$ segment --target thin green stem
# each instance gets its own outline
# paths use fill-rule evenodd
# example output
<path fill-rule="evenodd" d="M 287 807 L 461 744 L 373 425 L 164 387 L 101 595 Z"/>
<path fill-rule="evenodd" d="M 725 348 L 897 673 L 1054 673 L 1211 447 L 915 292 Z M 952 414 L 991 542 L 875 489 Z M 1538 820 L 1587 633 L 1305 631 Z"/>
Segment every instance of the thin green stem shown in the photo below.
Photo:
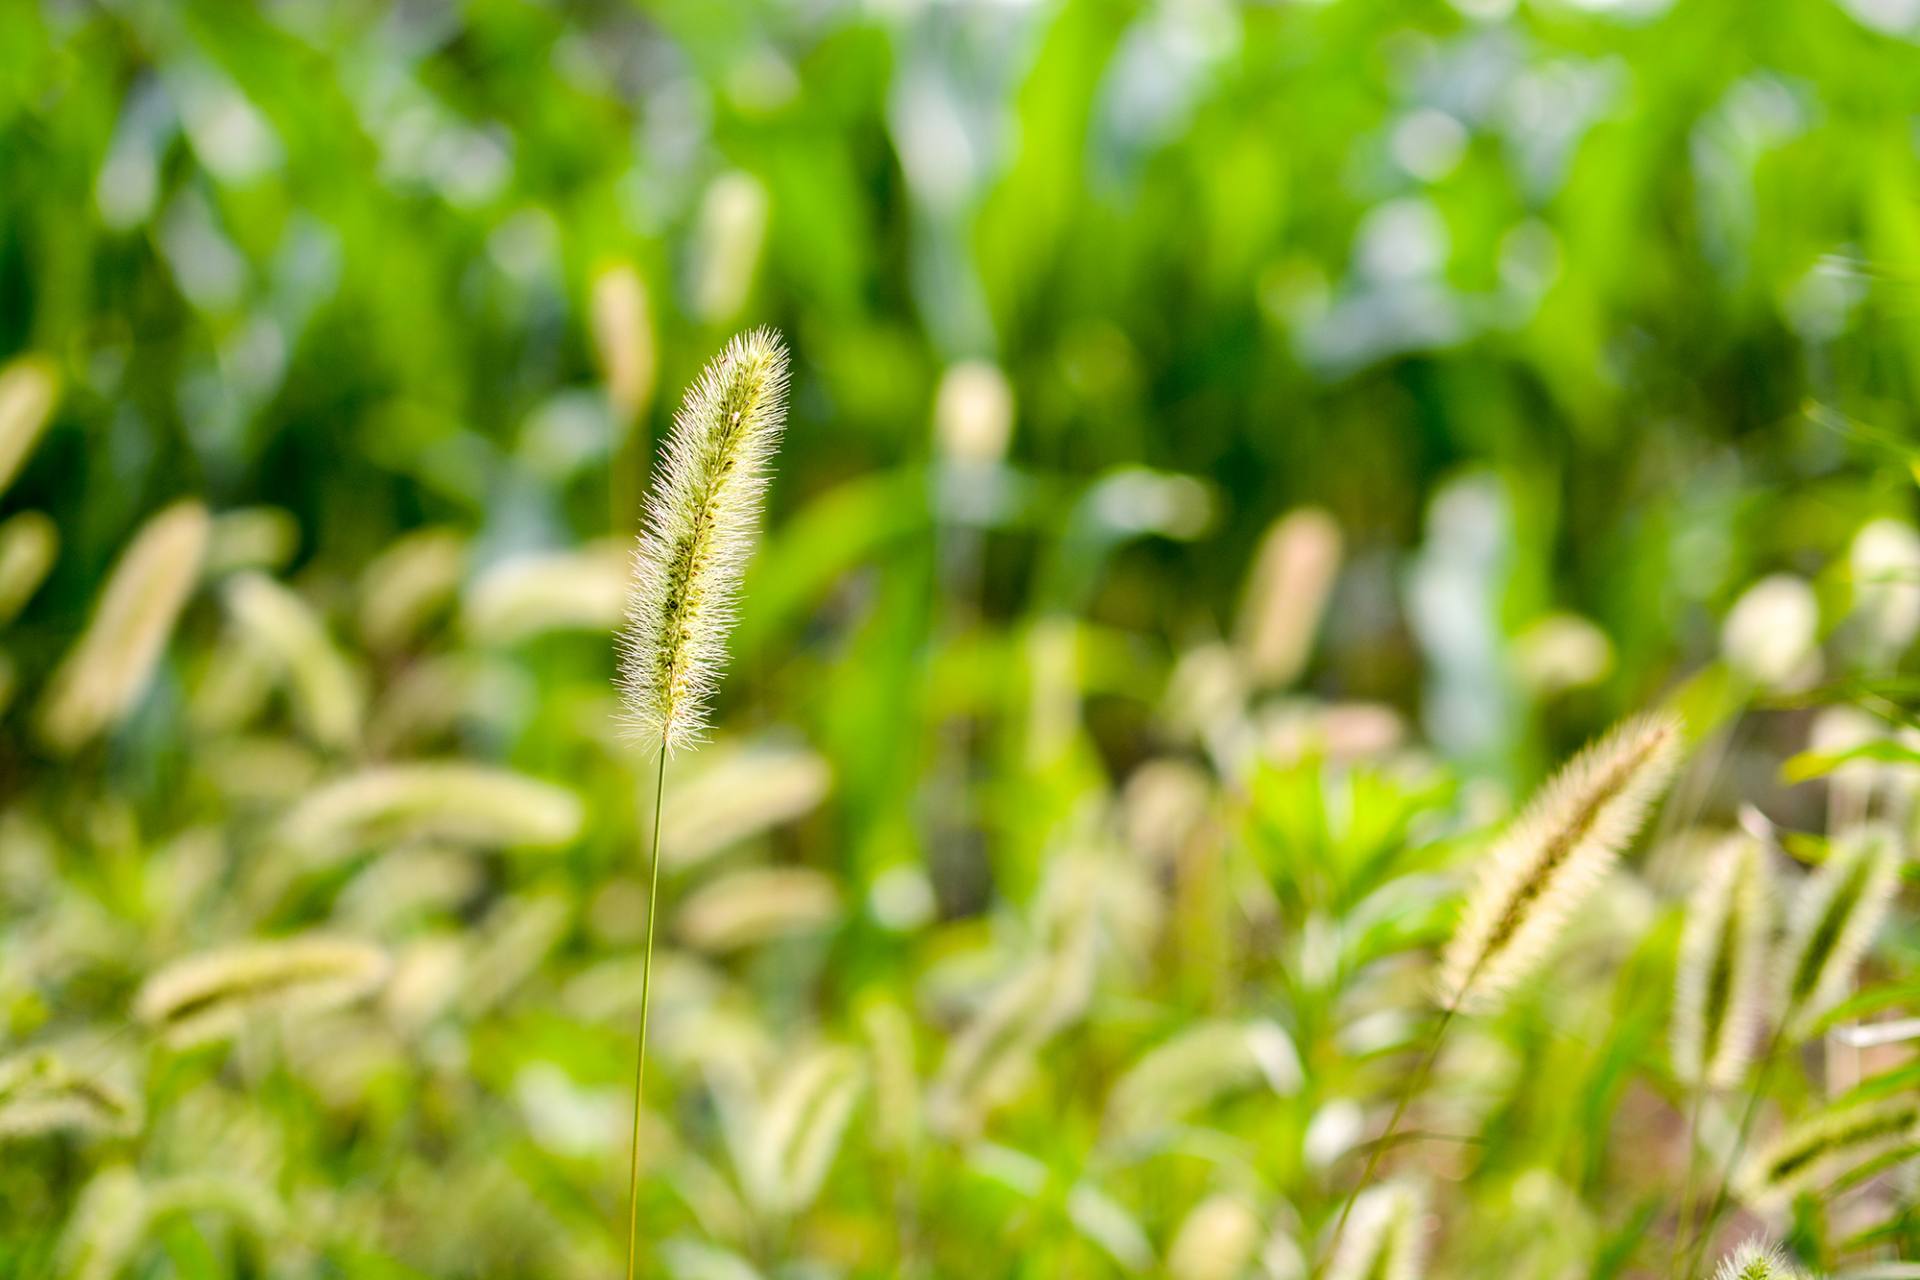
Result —
<path fill-rule="evenodd" d="M 1359 1177 L 1346 1196 L 1327 1247 L 1329 1258 L 1337 1248 L 1348 1219 L 1359 1194 L 1369 1183 L 1383 1153 L 1389 1145 L 1413 1097 L 1419 1093 L 1432 1069 L 1446 1032 L 1458 1010 L 1457 1000 L 1445 1008 L 1428 1041 L 1413 1075 L 1401 1093 L 1386 1128 L 1379 1139 L 1372 1144 L 1367 1160 Z"/>
<path fill-rule="evenodd" d="M 1687 1160 L 1668 1268 L 1669 1275 L 1675 1271 L 1689 1242 L 1693 1226 L 1694 1197 L 1698 1166 L 1699 1125 L 1705 1090 L 1697 1086 L 1691 1093 L 1688 1117 L 1686 1149 Z"/>
<path fill-rule="evenodd" d="M 664 770 L 667 751 L 664 733 L 659 749 L 649 865 L 649 885 L 645 949 L 643 963 L 638 1048 L 633 1096 L 630 1164 L 629 1227 L 627 1241 L 627 1280 L 634 1280 L 636 1272 L 639 1199 L 639 1156 L 643 1091 L 647 1049 L 648 1021 L 655 929 L 658 912 L 658 892 L 661 804 L 664 788 Z"/>
<path fill-rule="evenodd" d="M 1696 1274 L 1730 1198 L 1732 1178 L 1743 1154 L 1782 1040 L 1784 1028 L 1792 1014 L 1790 1009 L 1770 1037 L 1749 1092 L 1733 1146 L 1721 1175 L 1711 1207 L 1694 1240 L 1687 1267 L 1682 1276 L 1689 1280 Z"/>

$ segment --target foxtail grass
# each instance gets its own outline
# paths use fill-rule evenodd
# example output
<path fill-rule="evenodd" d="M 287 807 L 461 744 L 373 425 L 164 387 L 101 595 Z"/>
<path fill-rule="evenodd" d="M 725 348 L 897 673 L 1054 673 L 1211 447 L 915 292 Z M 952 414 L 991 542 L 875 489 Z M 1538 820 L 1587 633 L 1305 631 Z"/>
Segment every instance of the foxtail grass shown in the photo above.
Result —
<path fill-rule="evenodd" d="M 1920 1141 L 1920 1101 L 1897 1096 L 1862 1104 L 1851 1104 L 1828 1108 L 1791 1125 L 1749 1158 L 1735 1180 L 1736 1191 L 1742 1199 L 1757 1206 L 1774 1207 L 1784 1204 L 1800 1193 L 1819 1190 L 1836 1179 L 1883 1156 L 1914 1149 Z"/>
<path fill-rule="evenodd" d="M 148 1225 L 146 1187 L 130 1166 L 114 1163 L 96 1173 L 81 1191 L 68 1218 L 56 1252 L 57 1274 L 68 1280 L 113 1280 L 125 1270 L 140 1246 Z"/>
<path fill-rule="evenodd" d="M 798 1212 L 814 1201 L 839 1149 L 849 1121 L 866 1083 L 860 1057 L 849 1048 L 828 1046 L 801 1055 L 779 1078 L 759 1112 L 753 1136 L 744 1152 L 743 1181 L 757 1206 L 764 1212 L 784 1216 Z"/>
<path fill-rule="evenodd" d="M 465 568 L 467 539 L 454 529 L 437 527 L 411 532 L 388 546 L 365 569 L 358 584 L 358 631 L 368 647 L 381 654 L 398 650 L 412 643 L 455 595 Z"/>
<path fill-rule="evenodd" d="M 163 967 L 147 979 L 134 998 L 134 1015 L 177 1048 L 223 1038 L 238 1030 L 250 1015 L 272 1012 L 316 1012 L 352 1002 L 375 990 L 388 974 L 388 958 L 380 948 L 356 940 L 320 935 L 306 935 L 238 944 L 195 955 Z"/>
<path fill-rule="evenodd" d="M 259 505 L 223 511 L 212 518 L 206 560 L 206 572 L 211 579 L 246 570 L 276 574 L 285 569 L 299 550 L 301 537 L 299 523 L 291 512 L 277 506 Z"/>
<path fill-rule="evenodd" d="M 691 293 L 695 313 L 707 323 L 724 324 L 736 318 L 748 299 L 761 258 L 768 225 L 769 199 L 765 186 L 752 175 L 736 169 L 719 175 L 707 188 L 701 203 L 695 240 Z"/>
<path fill-rule="evenodd" d="M 1441 1015 L 1380 1139 L 1372 1145 L 1362 1174 L 1344 1202 L 1329 1245 L 1337 1249 L 1360 1190 L 1366 1186 L 1414 1096 L 1424 1084 L 1453 1019 L 1462 1012 L 1488 1012 L 1544 962 L 1568 921 L 1613 865 L 1671 779 L 1681 751 L 1682 725 L 1673 715 L 1659 714 L 1630 718 L 1576 756 L 1541 789 L 1483 859 L 1480 873 L 1442 958 L 1438 987 Z"/>
<path fill-rule="evenodd" d="M 1676 1264 L 1692 1214 L 1700 1112 L 1707 1093 L 1737 1086 L 1751 1063 L 1769 999 L 1768 948 L 1774 925 L 1775 907 L 1766 849 L 1750 835 L 1726 837 L 1716 848 L 1688 904 L 1676 972 L 1670 1050 L 1676 1078 L 1691 1090 L 1687 1129 L 1687 1173 L 1679 1205 L 1680 1228 L 1673 1237 Z"/>
<path fill-rule="evenodd" d="M 349 750 L 359 743 L 365 715 L 366 693 L 362 674 L 334 644 L 320 618 L 298 594 L 262 573 L 247 570 L 227 581 L 223 592 L 228 610 L 249 644 L 283 679 L 299 719 L 317 744 L 335 750 Z"/>
<path fill-rule="evenodd" d="M 839 920 L 842 907 L 835 879 L 815 869 L 799 867 L 746 868 L 716 877 L 688 896 L 675 915 L 675 933 L 687 945 L 706 953 L 729 953 L 785 937 L 824 931 Z"/>
<path fill-rule="evenodd" d="M 788 355 L 776 333 L 759 328 L 734 338 L 688 390 L 662 452 L 660 473 L 647 502 L 642 531 L 633 561 L 625 630 L 620 641 L 620 684 L 628 718 L 641 740 L 657 744 L 646 929 L 630 1149 L 627 1276 L 633 1280 L 637 1265 L 639 1154 L 659 881 L 661 811 L 666 757 L 701 740 L 720 675 L 744 567 L 755 541 L 764 491 L 785 420 Z"/>
<path fill-rule="evenodd" d="M 61 754 L 75 751 L 120 720 L 133 706 L 147 686 L 183 607 L 199 578 L 209 530 L 207 509 L 196 501 L 182 501 L 153 517 L 138 531 L 112 570 L 85 631 L 58 668 L 38 710 L 40 738 Z"/>
<path fill-rule="evenodd" d="M 1854 972 L 1883 920 L 1899 881 L 1900 839 L 1889 829 L 1875 825 L 1859 827 L 1835 840 L 1831 855 L 1806 884 L 1793 904 L 1778 973 L 1778 998 L 1785 1033 L 1791 1040 L 1803 1039 L 1845 994 Z"/>
<path fill-rule="evenodd" d="M 494 848 L 556 847 L 574 840 L 584 822 L 580 799 L 564 788 L 505 769 L 449 759 L 374 766 L 340 777 L 311 791 L 279 822 L 278 835 L 283 844 L 312 862 L 329 862 L 379 842 L 425 840 Z"/>
<path fill-rule="evenodd" d="M 4 491 L 15 477 L 38 441 L 59 399 L 60 375 L 51 359 L 29 354 L 0 367 L 0 491 Z"/>
<path fill-rule="evenodd" d="M 1715 1275 L 1715 1280 L 1804 1280 L 1804 1273 L 1791 1266 L 1777 1250 L 1750 1241 L 1739 1246 L 1723 1260 Z"/>
<path fill-rule="evenodd" d="M 11 622 L 40 586 L 53 564 L 59 545 L 58 531 L 51 518 L 38 511 L 25 511 L 0 523 L 0 626 Z"/>
<path fill-rule="evenodd" d="M 140 1117 L 136 1102 L 117 1088 L 73 1070 L 60 1056 L 45 1051 L 16 1055 L 0 1062 L 0 1141 L 58 1132 L 108 1136 L 126 1135 L 138 1130 Z"/>
<path fill-rule="evenodd" d="M 1245 1195 L 1223 1190 L 1207 1196 L 1183 1217 L 1167 1250 L 1165 1269 L 1170 1280 L 1234 1280 L 1247 1274 L 1260 1248 L 1262 1225 L 1256 1210 Z"/>
<path fill-rule="evenodd" d="M 165 1220 L 174 1216 L 216 1214 L 242 1226 L 262 1242 L 281 1237 L 285 1224 L 285 1210 L 272 1193 L 256 1181 L 222 1172 L 179 1173 L 148 1182 L 125 1165 L 115 1164 L 95 1175 L 81 1192 L 56 1251 L 57 1274 L 68 1280 L 111 1280 L 129 1271 L 147 1240 Z"/>
<path fill-rule="evenodd" d="M 1323 509 L 1307 507 L 1289 513 L 1276 522 L 1263 539 L 1239 616 L 1238 646 L 1249 677 L 1257 687 L 1272 688 L 1290 685 L 1306 667 L 1325 610 L 1338 576 L 1343 555 L 1343 536 L 1337 521 Z"/>
<path fill-rule="evenodd" d="M 1898 885 L 1901 850 L 1898 836 L 1888 828 L 1869 824 L 1841 833 L 1831 841 L 1828 857 L 1798 890 L 1789 913 L 1787 932 L 1776 961 L 1773 999 L 1777 1009 L 1777 1025 L 1762 1054 L 1760 1069 L 1750 1087 L 1732 1147 L 1706 1219 L 1698 1231 L 1684 1276 L 1693 1277 L 1736 1188 L 1734 1170 L 1739 1168 L 1776 1054 L 1785 1045 L 1798 1043 L 1816 1031 L 1822 1018 L 1838 1003 L 1885 916 Z"/>
<path fill-rule="evenodd" d="M 569 630 L 612 632 L 620 623 L 627 597 L 627 567 L 621 551 L 611 543 L 598 542 L 576 550 L 534 553 L 513 557 L 489 568 L 474 584 L 462 604 L 462 626 L 468 636 L 484 644 L 510 645 L 547 632 Z"/>
<path fill-rule="evenodd" d="M 1297 1093 L 1303 1082 L 1303 1068 L 1292 1040 L 1277 1023 L 1267 1020 L 1234 1021 L 1213 1019 L 1191 1028 L 1143 1054 L 1117 1081 L 1108 1096 L 1108 1117 L 1116 1135 L 1137 1136 L 1175 1124 L 1232 1093 L 1263 1086 L 1277 1095 Z"/>
<path fill-rule="evenodd" d="M 1651 803 L 1665 790 L 1677 763 L 1682 732 L 1678 721 L 1666 715 L 1629 719 L 1567 764 L 1539 793 L 1482 862 L 1480 874 L 1442 959 L 1441 996 L 1444 1007 L 1474 1011 L 1491 1008 L 1543 964 L 1569 919 L 1614 864 L 1619 851 L 1635 836 Z"/>
<path fill-rule="evenodd" d="M 788 355 L 772 331 L 761 329 L 734 339 L 689 391 L 663 451 L 663 473 L 648 500 L 644 528 L 633 562 L 627 629 L 621 643 L 621 683 L 629 715 L 643 740 L 662 739 L 670 752 L 691 745 L 702 736 L 722 666 L 744 566 L 754 544 L 765 485 L 784 422 Z"/>
<path fill-rule="evenodd" d="M 1738 1084 L 1751 1061 L 1768 997 L 1766 961 L 1775 912 L 1766 852 L 1754 838 L 1743 834 L 1730 837 L 1717 848 L 1688 905 L 1676 973 L 1671 1051 L 1677 1078 L 1693 1088 L 1724 1089 Z"/>
<path fill-rule="evenodd" d="M 693 867 L 767 831 L 810 813 L 822 802 L 833 785 L 832 769 L 824 758 L 801 745 L 769 742 L 748 745 L 715 747 L 694 776 L 677 779 L 675 789 L 664 805 L 662 856 L 669 871 Z"/>
<path fill-rule="evenodd" d="M 616 261 L 601 266 L 592 278 L 590 300 L 590 330 L 596 359 L 602 373 L 609 402 L 622 425 L 631 427 L 652 402 L 657 376 L 657 347 L 647 286 L 636 266 L 628 261 Z"/>
<path fill-rule="evenodd" d="M 990 1111 L 1010 1099 L 1031 1076 L 1040 1048 L 1083 1015 L 1091 996 L 1094 974 L 1092 925 L 1085 920 L 1067 929 L 1054 948 L 1033 956 L 1004 981 L 950 1043 L 928 1094 L 928 1120 L 935 1130 L 950 1137 L 976 1137 Z"/>

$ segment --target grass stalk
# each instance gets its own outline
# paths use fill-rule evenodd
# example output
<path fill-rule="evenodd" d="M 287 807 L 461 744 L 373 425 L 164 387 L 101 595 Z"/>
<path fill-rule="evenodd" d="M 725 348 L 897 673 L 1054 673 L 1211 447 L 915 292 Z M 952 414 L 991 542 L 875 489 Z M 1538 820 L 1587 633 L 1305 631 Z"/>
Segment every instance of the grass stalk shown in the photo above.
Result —
<path fill-rule="evenodd" d="M 1435 1062 L 1447 1031 L 1458 1011 L 1457 1000 L 1446 1005 L 1429 1038 L 1411 1078 L 1400 1094 L 1385 1130 L 1371 1146 L 1360 1176 L 1347 1193 L 1326 1248 L 1329 1259 L 1336 1252 L 1357 1198 L 1370 1182 L 1383 1153 L 1389 1146 L 1413 1098 L 1423 1088 Z"/>
<path fill-rule="evenodd" d="M 1732 1180 L 1744 1152 L 1784 1036 L 1784 1020 L 1770 1036 L 1747 1096 L 1733 1146 L 1717 1181 L 1716 1191 L 1708 1212 L 1693 1240 L 1686 1269 L 1680 1274 L 1688 1280 L 1697 1274 L 1707 1248 L 1730 1201 Z"/>
<path fill-rule="evenodd" d="M 636 1272 L 639 1200 L 639 1156 L 643 1094 L 646 1062 L 655 929 L 658 912 L 658 887 L 661 805 L 664 788 L 664 770 L 667 753 L 664 733 L 657 766 L 650 856 L 647 922 L 644 949 L 638 1043 L 632 1105 L 632 1127 L 630 1157 L 629 1216 L 627 1242 L 627 1280 L 634 1280 Z"/>

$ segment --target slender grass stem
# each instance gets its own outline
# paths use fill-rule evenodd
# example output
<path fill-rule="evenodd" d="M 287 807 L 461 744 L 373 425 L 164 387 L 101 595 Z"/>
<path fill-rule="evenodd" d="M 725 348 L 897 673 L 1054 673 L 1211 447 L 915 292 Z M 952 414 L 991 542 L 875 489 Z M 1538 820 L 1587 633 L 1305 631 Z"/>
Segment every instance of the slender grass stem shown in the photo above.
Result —
<path fill-rule="evenodd" d="M 1717 1183 L 1717 1189 L 1709 1210 L 1694 1239 L 1686 1270 L 1680 1275 L 1689 1280 L 1695 1275 L 1730 1199 L 1731 1182 L 1743 1154 L 1782 1041 L 1785 1019 L 1770 1036 L 1748 1095 L 1734 1143 Z"/>
<path fill-rule="evenodd" d="M 1705 1090 L 1696 1087 L 1692 1090 L 1688 1111 L 1687 1138 L 1686 1144 L 1687 1160 L 1682 1192 L 1677 1209 L 1677 1216 L 1668 1268 L 1671 1275 L 1681 1261 L 1692 1232 L 1695 1189 L 1698 1170 L 1699 1125 Z"/>
<path fill-rule="evenodd" d="M 1447 1005 L 1429 1038 L 1413 1075 L 1397 1100 L 1395 1108 L 1381 1137 L 1371 1145 L 1368 1157 L 1360 1175 L 1345 1198 L 1327 1247 L 1329 1257 L 1336 1250 L 1351 1212 L 1360 1192 L 1369 1184 L 1383 1153 L 1391 1143 L 1398 1127 L 1412 1099 L 1423 1087 L 1436 1059 L 1446 1033 L 1458 1010 L 1458 1000 Z"/>
<path fill-rule="evenodd" d="M 658 912 L 658 883 L 661 813 L 667 745 L 663 733 L 657 768 L 650 857 L 647 922 L 642 974 L 641 1004 L 635 1079 L 632 1104 L 633 1113 L 630 1158 L 629 1226 L 627 1241 L 627 1280 L 634 1280 L 637 1261 L 637 1234 L 639 1195 L 639 1155 L 643 1091 L 646 1060 L 655 928 Z"/>

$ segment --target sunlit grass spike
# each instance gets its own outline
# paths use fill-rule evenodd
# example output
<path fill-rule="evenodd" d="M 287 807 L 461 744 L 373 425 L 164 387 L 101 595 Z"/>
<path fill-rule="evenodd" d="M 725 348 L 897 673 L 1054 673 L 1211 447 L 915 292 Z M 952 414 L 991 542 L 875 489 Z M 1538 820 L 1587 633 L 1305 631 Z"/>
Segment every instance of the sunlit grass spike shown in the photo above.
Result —
<path fill-rule="evenodd" d="M 1532 973 L 1546 957 L 1570 916 L 1610 868 L 1670 779 L 1678 759 L 1682 735 L 1679 721 L 1668 714 L 1631 718 L 1574 758 L 1540 791 L 1486 857 L 1461 919 L 1443 955 L 1439 995 L 1448 1009 L 1490 1005 Z"/>
<path fill-rule="evenodd" d="M 701 739 L 719 676 L 745 562 L 752 548 L 768 474 L 784 426 L 788 352 L 776 332 L 762 327 L 734 338 L 687 392 L 661 455 L 659 475 L 647 502 L 620 644 L 620 681 L 628 717 L 644 741 L 658 746 L 648 878 L 648 905 L 632 1114 L 627 1262 L 628 1280 L 636 1275 L 639 1201 L 639 1153 L 654 939 L 658 914 L 661 800 L 668 754 Z"/>
<path fill-rule="evenodd" d="M 1721 1263 L 1714 1280 L 1803 1280 L 1803 1273 L 1790 1266 L 1778 1251 L 1754 1242 L 1748 1242 L 1739 1246 Z"/>
<path fill-rule="evenodd" d="M 647 741 L 659 737 L 671 751 L 697 740 L 705 728 L 709 702 L 717 683 L 742 572 L 753 541 L 769 466 L 784 423 L 788 359 L 784 346 L 772 330 L 757 329 L 734 339 L 687 393 L 662 454 L 662 473 L 648 501 L 644 528 L 634 560 L 627 629 L 622 640 L 621 681 L 629 714 Z"/>

